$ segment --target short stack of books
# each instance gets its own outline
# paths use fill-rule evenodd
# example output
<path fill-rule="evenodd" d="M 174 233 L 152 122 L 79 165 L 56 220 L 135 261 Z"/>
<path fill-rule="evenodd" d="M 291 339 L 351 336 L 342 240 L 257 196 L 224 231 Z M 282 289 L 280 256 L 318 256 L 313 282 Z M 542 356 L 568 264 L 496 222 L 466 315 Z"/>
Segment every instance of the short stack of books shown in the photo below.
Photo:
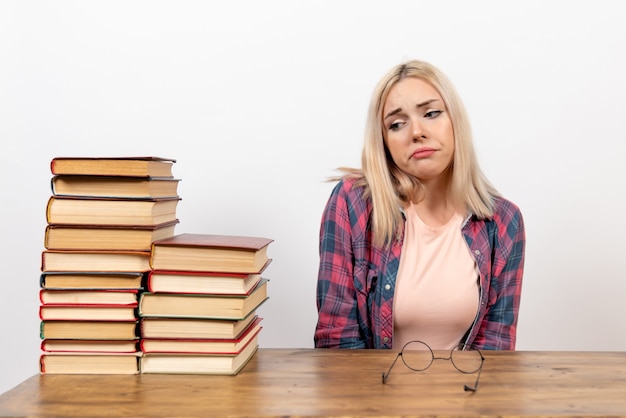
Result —
<path fill-rule="evenodd" d="M 52 195 L 49 199 L 46 212 L 47 220 L 42 257 L 40 287 L 41 348 L 40 373 L 87 374 L 138 374 L 140 357 L 137 306 L 144 282 L 150 267 L 151 242 L 174 236 L 177 222 L 176 209 L 180 199 L 177 190 L 179 180 L 172 177 L 172 166 L 175 160 L 155 157 L 89 158 L 59 158 L 52 159 Z"/>
<path fill-rule="evenodd" d="M 261 275 L 272 260 L 268 257 L 267 249 L 272 240 L 266 238 L 202 234 L 180 234 L 153 242 L 150 263 L 152 269 L 149 273 L 145 292 L 140 295 L 139 309 L 142 358 L 140 364 L 140 373 L 203 374 L 237 374 L 255 354 L 261 329 L 261 320 L 256 309 L 268 299 L 267 285 L 269 281 Z"/>

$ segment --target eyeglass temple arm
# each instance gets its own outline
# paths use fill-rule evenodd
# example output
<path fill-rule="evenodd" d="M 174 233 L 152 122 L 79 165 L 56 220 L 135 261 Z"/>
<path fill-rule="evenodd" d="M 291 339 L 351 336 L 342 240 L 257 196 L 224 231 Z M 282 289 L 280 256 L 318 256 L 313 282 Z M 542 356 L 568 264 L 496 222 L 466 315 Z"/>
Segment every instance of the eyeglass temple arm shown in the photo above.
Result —
<path fill-rule="evenodd" d="M 476 380 L 474 386 L 472 387 L 466 384 L 465 386 L 464 384 L 464 389 L 465 391 L 476 392 L 478 388 L 478 384 L 479 382 L 480 376 L 482 369 L 482 363 L 480 368 L 479 368 Z M 484 362 L 484 357 L 483 360 Z"/>
<path fill-rule="evenodd" d="M 395 358 L 393 362 L 386 373 L 384 371 L 382 374 L 382 383 L 385 384 L 390 374 L 392 369 L 396 363 L 398 359 L 402 356 L 402 352 L 399 352 Z"/>

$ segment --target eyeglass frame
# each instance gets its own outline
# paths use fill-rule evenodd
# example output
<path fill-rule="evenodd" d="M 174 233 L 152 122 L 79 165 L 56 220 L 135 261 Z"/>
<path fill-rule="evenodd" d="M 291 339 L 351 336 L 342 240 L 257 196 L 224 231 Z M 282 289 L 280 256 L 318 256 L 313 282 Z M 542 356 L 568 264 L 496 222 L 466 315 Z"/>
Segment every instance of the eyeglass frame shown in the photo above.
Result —
<path fill-rule="evenodd" d="M 464 391 L 475 393 L 478 388 L 478 384 L 485 359 L 482 353 L 479 349 L 473 349 L 470 351 L 474 351 L 479 354 L 481 361 L 480 366 L 475 370 L 471 372 L 461 370 L 455 363 L 452 358 L 453 352 L 458 350 L 459 345 L 451 350 L 449 357 L 436 357 L 431 347 L 425 342 L 418 340 L 413 340 L 404 344 L 401 350 L 400 350 L 386 373 L 382 371 L 382 383 L 385 385 L 393 368 L 399 358 L 401 358 L 406 367 L 414 371 L 423 371 L 428 369 L 435 360 L 449 360 L 455 368 L 455 369 L 464 374 L 471 374 L 478 373 L 476 380 L 473 387 L 466 384 L 464 386 Z M 407 346 L 413 343 L 420 343 L 427 347 L 431 354 L 431 361 L 426 367 L 419 369 L 410 366 L 405 360 L 403 354 L 404 351 Z"/>

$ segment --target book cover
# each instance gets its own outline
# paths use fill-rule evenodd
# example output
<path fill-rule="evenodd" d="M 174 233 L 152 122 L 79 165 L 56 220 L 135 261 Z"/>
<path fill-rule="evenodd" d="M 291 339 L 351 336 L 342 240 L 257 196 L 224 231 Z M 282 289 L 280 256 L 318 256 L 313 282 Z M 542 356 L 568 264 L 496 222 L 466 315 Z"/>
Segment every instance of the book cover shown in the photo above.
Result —
<path fill-rule="evenodd" d="M 86 250 L 76 251 L 54 250 L 46 250 L 42 252 L 41 272 L 87 272 L 91 271 L 98 272 L 146 272 L 150 270 L 149 260 L 151 252 L 122 251 L 90 251 Z"/>
<path fill-rule="evenodd" d="M 139 334 L 143 338 L 168 339 L 235 339 L 239 337 L 258 316 L 253 311 L 242 319 L 233 320 L 223 319 L 183 318 L 147 317 L 140 318 Z"/>
<path fill-rule="evenodd" d="M 117 250 L 140 251 L 150 251 L 153 241 L 173 236 L 175 232 L 175 228 L 180 220 L 176 220 L 154 225 L 71 225 L 54 224 L 46 226 L 44 237 L 44 247 L 48 249 L 69 250 Z"/>
<path fill-rule="evenodd" d="M 59 320 L 54 321 L 41 321 L 40 326 L 40 337 L 42 340 L 47 339 L 80 339 L 103 340 L 124 340 L 137 338 L 139 336 L 138 321 L 95 321 L 73 320 L 69 321 Z"/>
<path fill-rule="evenodd" d="M 145 198 L 178 197 L 178 186 L 181 179 L 158 177 L 150 177 L 146 178 L 138 177 L 90 176 L 56 175 L 51 178 L 51 189 L 53 195 L 58 196 L 97 197 L 126 198 Z"/>
<path fill-rule="evenodd" d="M 166 317 L 242 319 L 257 308 L 268 299 L 267 292 L 268 279 L 262 279 L 248 295 L 225 295 L 191 294 L 145 293 L 140 294 L 139 307 L 139 317 L 155 316 Z"/>
<path fill-rule="evenodd" d="M 57 157 L 53 158 L 50 164 L 52 174 L 57 175 L 96 175 L 150 177 L 171 177 L 173 164 L 177 161 L 175 159 L 152 156 L 132 156 L 130 157 Z"/>
<path fill-rule="evenodd" d="M 206 354 L 238 354 L 249 343 L 252 338 L 256 337 L 262 328 L 260 324 L 262 318 L 256 318 L 244 331 L 238 338 L 234 339 L 157 339 L 143 338 L 140 342 L 140 348 L 143 353 L 173 353 Z"/>
<path fill-rule="evenodd" d="M 153 242 L 150 263 L 152 270 L 180 270 L 249 273 L 259 273 L 265 266 L 268 261 L 267 249 L 272 239 L 256 237 L 185 233 L 161 240 Z"/>
<path fill-rule="evenodd" d="M 247 294 L 261 279 L 261 273 L 270 263 L 270 259 L 266 264 L 262 269 L 260 273 L 251 274 L 245 273 L 235 273 L 213 272 L 189 271 L 151 270 L 148 275 L 146 286 L 148 292 L 155 293 L 187 293 L 210 294 Z"/>
<path fill-rule="evenodd" d="M 127 289 L 142 289 L 143 280 L 145 273 L 139 272 L 120 272 L 116 273 L 106 272 L 62 272 L 49 272 L 41 273 L 40 278 L 40 287 L 47 289 L 118 289 L 122 290 Z"/>
<path fill-rule="evenodd" d="M 181 197 L 138 199 L 94 197 L 56 196 L 51 196 L 48 201 L 46 209 L 46 222 L 51 225 L 84 225 L 129 226 L 153 226 L 173 222 L 177 219 L 176 212 Z"/>

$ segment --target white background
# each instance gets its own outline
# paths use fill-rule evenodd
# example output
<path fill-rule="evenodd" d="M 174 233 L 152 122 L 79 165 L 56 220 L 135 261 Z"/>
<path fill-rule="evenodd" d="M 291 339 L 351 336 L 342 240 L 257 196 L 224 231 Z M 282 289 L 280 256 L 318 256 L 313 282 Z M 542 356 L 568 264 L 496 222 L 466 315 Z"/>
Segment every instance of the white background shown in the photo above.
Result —
<path fill-rule="evenodd" d="M 275 239 L 269 252 L 274 261 L 268 270 L 270 299 L 258 312 L 264 317 L 261 347 L 311 347 L 316 316 L 315 293 L 319 220 L 332 185 L 324 181 L 339 166 L 359 166 L 366 105 L 376 82 L 390 67 L 411 57 L 427 60 L 442 68 L 456 85 L 469 110 L 482 168 L 503 194 L 521 207 L 527 226 L 526 268 L 517 348 L 524 350 L 626 350 L 626 221 L 625 161 L 626 19 L 616 1 L 335 1 L 4 1 L 0 3 L 0 129 L 2 166 L 1 181 L 0 393 L 38 372 L 39 343 L 38 284 L 47 199 L 50 195 L 50 160 L 56 156 L 154 155 L 178 159 L 173 172 L 181 179 L 178 232 L 254 235 Z"/>

